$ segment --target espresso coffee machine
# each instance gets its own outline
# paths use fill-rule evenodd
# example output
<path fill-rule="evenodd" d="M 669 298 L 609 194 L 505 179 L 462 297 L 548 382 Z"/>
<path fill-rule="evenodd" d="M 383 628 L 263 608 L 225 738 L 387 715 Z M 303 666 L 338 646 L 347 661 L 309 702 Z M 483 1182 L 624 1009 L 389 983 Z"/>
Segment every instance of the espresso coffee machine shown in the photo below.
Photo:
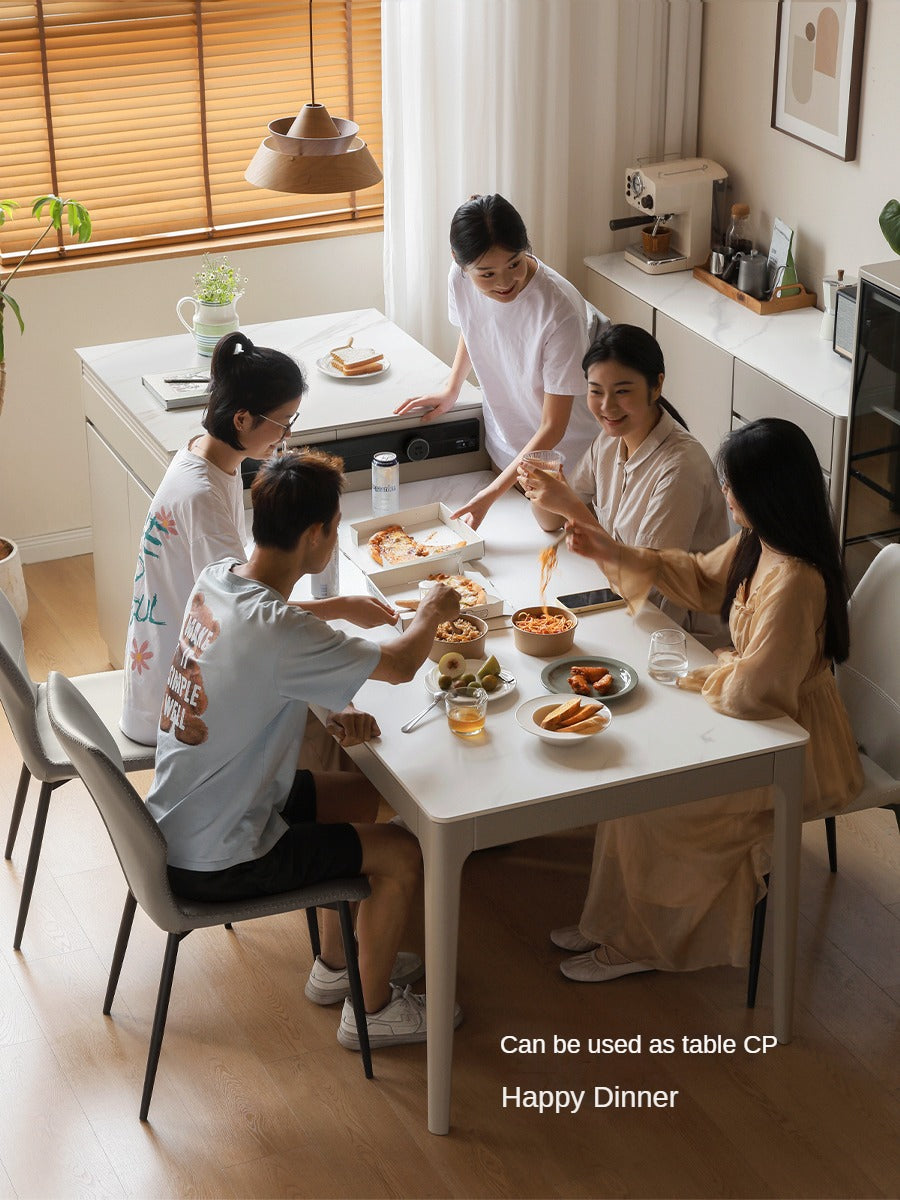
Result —
<path fill-rule="evenodd" d="M 707 158 L 692 158 L 630 167 L 626 173 L 625 200 L 642 215 L 610 221 L 610 229 L 618 229 L 640 225 L 653 226 L 656 219 L 660 218 L 659 231 L 665 228 L 672 230 L 666 249 L 646 249 L 642 241 L 630 245 L 624 252 L 625 259 L 647 273 L 658 274 L 685 270 L 705 263 L 710 251 L 713 184 L 727 180 L 727 171 L 719 164 Z"/>

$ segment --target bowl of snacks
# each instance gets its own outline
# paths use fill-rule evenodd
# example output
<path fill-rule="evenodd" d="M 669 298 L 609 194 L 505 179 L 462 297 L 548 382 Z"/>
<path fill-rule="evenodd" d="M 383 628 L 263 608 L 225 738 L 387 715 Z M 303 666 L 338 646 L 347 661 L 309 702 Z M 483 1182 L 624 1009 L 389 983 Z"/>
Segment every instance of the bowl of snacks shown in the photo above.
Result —
<path fill-rule="evenodd" d="M 570 610 L 559 606 L 538 606 L 520 608 L 512 615 L 512 622 L 515 645 L 520 652 L 533 656 L 544 657 L 559 656 L 570 650 L 574 642 L 577 618 Z"/>
<path fill-rule="evenodd" d="M 610 710 L 601 702 L 586 700 L 576 697 L 569 697 L 559 704 L 559 697 L 549 697 L 545 695 L 522 704 L 516 711 L 516 721 L 523 730 L 549 743 L 571 745 L 588 739 L 608 729 L 611 718 Z"/>
<path fill-rule="evenodd" d="M 440 623 L 428 658 L 437 663 L 448 651 L 457 650 L 465 659 L 479 659 L 484 657 L 484 649 L 488 627 L 486 621 L 476 616 L 467 614 Z"/>

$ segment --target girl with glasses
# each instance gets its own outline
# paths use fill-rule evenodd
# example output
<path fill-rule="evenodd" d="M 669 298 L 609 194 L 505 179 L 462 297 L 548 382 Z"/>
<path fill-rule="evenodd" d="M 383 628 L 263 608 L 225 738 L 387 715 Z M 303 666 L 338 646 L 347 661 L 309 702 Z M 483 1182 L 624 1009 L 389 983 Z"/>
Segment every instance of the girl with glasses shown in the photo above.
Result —
<path fill-rule="evenodd" d="M 121 728 L 133 741 L 155 746 L 167 675 L 177 643 L 183 611 L 195 579 L 203 568 L 225 556 L 245 560 L 245 523 L 241 464 L 248 458 L 263 460 L 272 455 L 289 434 L 308 386 L 302 369 L 293 358 L 275 349 L 256 346 L 245 334 L 236 331 L 220 339 L 212 356 L 210 394 L 202 422 L 205 431 L 176 453 L 151 503 L 139 545 L 125 655 L 125 684 Z M 393 620 L 397 615 L 381 602 L 362 596 L 310 602 L 304 605 L 324 619 L 345 618 L 367 629 Z"/>

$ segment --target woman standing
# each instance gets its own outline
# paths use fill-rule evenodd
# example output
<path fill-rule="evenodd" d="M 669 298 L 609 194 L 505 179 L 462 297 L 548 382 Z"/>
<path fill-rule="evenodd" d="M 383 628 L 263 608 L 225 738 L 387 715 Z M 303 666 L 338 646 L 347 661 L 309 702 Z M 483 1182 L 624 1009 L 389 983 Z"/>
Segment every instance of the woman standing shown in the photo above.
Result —
<path fill-rule="evenodd" d="M 184 608 L 196 577 L 208 564 L 229 556 L 245 561 L 245 527 L 241 465 L 245 458 L 266 459 L 289 435 L 307 386 L 303 371 L 294 359 L 275 349 L 256 346 L 239 331 L 221 338 L 212 357 L 209 402 L 202 421 L 205 432 L 175 454 L 151 503 L 138 552 L 131 615 L 126 639 L 123 708 L 120 724 L 127 737 L 144 745 L 155 745 L 166 681 L 178 640 Z M 370 597 L 346 597 L 303 604 L 322 619 L 344 618 L 368 628 L 397 618 L 395 613 Z"/>
<path fill-rule="evenodd" d="M 653 586 L 686 607 L 720 612 L 729 622 L 734 648 L 717 652 L 718 662 L 687 674 L 679 686 L 699 692 L 715 710 L 740 719 L 791 718 L 807 730 L 804 818 L 839 813 L 861 790 L 863 775 L 849 720 L 838 693 L 830 665 L 846 658 L 849 647 L 846 581 L 819 462 L 806 434 L 790 422 L 772 418 L 753 422 L 729 434 L 719 455 L 726 501 L 741 533 L 708 554 L 641 549 L 620 545 L 596 524 L 577 521 L 569 527 L 569 547 L 597 562 L 622 594 L 639 607 Z M 550 934 L 556 946 L 581 953 L 560 965 L 565 976 L 596 983 L 647 969 L 682 971 L 723 964 L 746 965 L 753 906 L 764 891 L 772 837 L 773 813 L 770 789 L 762 788 L 598 825 L 590 884 L 580 924 Z"/>
<path fill-rule="evenodd" d="M 516 465 L 524 452 L 559 446 L 570 462 L 581 457 L 597 431 L 582 401 L 584 385 L 579 365 L 589 342 L 587 303 L 568 281 L 533 256 L 522 217 L 502 195 L 475 196 L 458 208 L 451 222 L 450 242 L 453 259 L 448 281 L 449 319 L 461 332 L 448 383 L 440 392 L 407 400 L 395 410 L 398 414 L 429 407 L 422 421 L 429 421 L 452 408 L 472 367 L 482 388 L 487 453 L 500 474 L 455 514 L 477 529 L 491 505 L 516 482 Z"/>
<path fill-rule="evenodd" d="M 724 501 L 710 457 L 662 394 L 666 365 L 657 339 L 640 327 L 620 324 L 611 326 L 591 345 L 581 364 L 587 378 L 587 407 L 601 428 L 586 452 L 563 479 L 523 462 L 518 469 L 523 489 L 536 506 L 535 515 L 544 528 L 558 528 L 563 521 L 597 521 L 615 540 L 632 545 L 659 548 L 668 547 L 700 552 L 710 550 L 727 540 L 729 529 Z M 655 591 L 648 597 L 671 617 L 697 636 L 720 638 L 724 628 L 718 616 L 687 612 Z M 593 496 L 593 514 L 577 493 Z"/>

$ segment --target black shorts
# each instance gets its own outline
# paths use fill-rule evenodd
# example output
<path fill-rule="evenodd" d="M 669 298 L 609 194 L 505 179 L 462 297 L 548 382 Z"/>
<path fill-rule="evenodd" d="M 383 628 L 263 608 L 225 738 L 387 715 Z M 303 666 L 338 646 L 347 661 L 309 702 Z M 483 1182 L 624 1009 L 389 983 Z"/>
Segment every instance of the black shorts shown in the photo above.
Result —
<path fill-rule="evenodd" d="M 336 878 L 354 877 L 361 873 L 362 848 L 358 833 L 350 823 L 323 824 L 316 821 L 316 795 L 313 774 L 307 770 L 298 770 L 281 814 L 289 827 L 269 852 L 262 857 L 219 870 L 197 871 L 168 866 L 168 875 L 174 893 L 193 900 L 213 902 L 231 899 L 245 899 L 293 890 Z"/>

